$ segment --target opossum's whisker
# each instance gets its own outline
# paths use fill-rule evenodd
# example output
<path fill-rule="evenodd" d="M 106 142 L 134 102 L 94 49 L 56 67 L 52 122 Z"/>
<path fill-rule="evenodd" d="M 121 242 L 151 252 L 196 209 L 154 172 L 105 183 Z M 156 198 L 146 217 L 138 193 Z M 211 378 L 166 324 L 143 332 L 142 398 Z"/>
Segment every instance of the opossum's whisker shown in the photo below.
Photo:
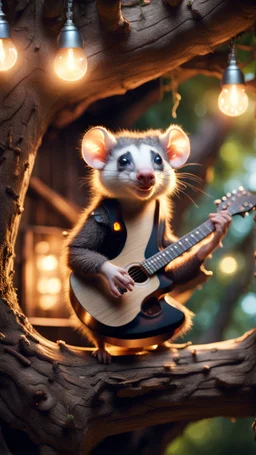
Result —
<path fill-rule="evenodd" d="M 202 189 L 188 182 L 186 182 L 186 186 L 190 188 L 194 191 L 197 192 L 197 191 L 206 196 L 210 197 L 212 196 L 208 193 L 207 193 Z"/>
<path fill-rule="evenodd" d="M 203 166 L 203 164 L 201 163 L 192 162 L 188 162 L 186 163 L 178 169 L 183 169 L 184 167 L 191 166 Z"/>
<path fill-rule="evenodd" d="M 176 174 L 177 178 L 187 178 L 192 180 L 196 180 L 201 183 L 202 182 L 203 184 L 203 179 L 200 177 L 194 174 L 188 173 L 178 173 Z"/>
<path fill-rule="evenodd" d="M 177 188 L 177 191 L 183 194 L 184 194 L 184 196 L 188 197 L 190 201 L 194 204 L 197 209 L 198 207 L 198 206 L 195 201 L 194 201 L 190 195 L 189 195 L 184 191 L 180 188 Z"/>

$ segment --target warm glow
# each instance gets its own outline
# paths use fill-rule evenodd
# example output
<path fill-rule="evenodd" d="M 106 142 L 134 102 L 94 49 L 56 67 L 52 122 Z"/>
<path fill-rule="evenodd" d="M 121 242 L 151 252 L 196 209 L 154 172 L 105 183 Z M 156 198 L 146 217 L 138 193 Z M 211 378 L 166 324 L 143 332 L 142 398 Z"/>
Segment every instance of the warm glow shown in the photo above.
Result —
<path fill-rule="evenodd" d="M 119 222 L 115 222 L 113 226 L 114 231 L 120 231 L 121 230 L 121 226 Z"/>
<path fill-rule="evenodd" d="M 55 71 L 60 78 L 66 81 L 76 81 L 82 78 L 86 72 L 87 68 L 87 59 L 84 52 L 83 48 L 60 48 L 58 52 L 54 61 L 54 65 Z"/>
<path fill-rule="evenodd" d="M 245 91 L 245 86 L 242 84 L 235 85 L 234 83 L 229 85 L 224 85 L 218 99 L 218 104 L 221 111 L 225 114 L 229 116 L 238 116 L 244 113 L 247 108 L 248 104 L 248 98 Z"/>
<path fill-rule="evenodd" d="M 0 39 L 0 71 L 6 71 L 13 67 L 15 64 L 17 60 L 17 51 L 15 46 L 10 38 L 2 38 L 4 39 Z"/>
<path fill-rule="evenodd" d="M 49 252 L 50 246 L 48 242 L 46 241 L 40 241 L 35 244 L 35 252 L 38 254 L 47 254 Z"/>
<path fill-rule="evenodd" d="M 44 271 L 51 271 L 57 268 L 58 264 L 58 261 L 55 255 L 46 255 L 48 256 L 39 257 L 37 261 L 37 266 L 39 270 Z"/>
<path fill-rule="evenodd" d="M 236 273 L 238 269 L 238 265 L 237 261 L 234 257 L 230 256 L 225 256 L 227 257 L 222 258 L 219 264 L 219 268 L 221 272 L 227 275 L 232 275 Z"/>
<path fill-rule="evenodd" d="M 55 295 L 46 295 L 48 294 L 40 296 L 39 301 L 39 306 L 41 309 L 46 311 L 51 309 L 55 306 L 58 301 L 58 297 Z"/>
<path fill-rule="evenodd" d="M 62 285 L 61 284 L 61 280 L 58 278 L 49 278 L 51 279 L 45 278 L 41 278 L 40 280 L 39 278 L 37 285 L 37 289 L 40 294 L 58 294 L 61 290 Z"/>

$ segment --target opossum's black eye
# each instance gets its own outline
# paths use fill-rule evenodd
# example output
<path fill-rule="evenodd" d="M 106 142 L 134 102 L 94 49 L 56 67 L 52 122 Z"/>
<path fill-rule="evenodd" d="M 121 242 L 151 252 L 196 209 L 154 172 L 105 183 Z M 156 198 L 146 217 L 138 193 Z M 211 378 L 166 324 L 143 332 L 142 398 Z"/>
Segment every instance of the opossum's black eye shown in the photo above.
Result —
<path fill-rule="evenodd" d="M 131 161 L 127 155 L 123 155 L 119 157 L 118 160 L 118 164 L 121 166 L 125 166 L 131 164 Z"/>
<path fill-rule="evenodd" d="M 162 165 L 163 161 L 160 155 L 158 154 L 156 154 L 154 158 L 154 162 L 158 165 Z"/>

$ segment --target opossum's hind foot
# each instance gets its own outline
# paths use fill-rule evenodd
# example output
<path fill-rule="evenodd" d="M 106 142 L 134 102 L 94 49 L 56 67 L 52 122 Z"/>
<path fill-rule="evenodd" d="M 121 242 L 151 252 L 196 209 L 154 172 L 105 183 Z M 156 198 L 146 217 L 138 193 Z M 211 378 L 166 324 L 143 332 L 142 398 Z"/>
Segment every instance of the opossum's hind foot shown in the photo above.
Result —
<path fill-rule="evenodd" d="M 111 362 L 111 356 L 109 352 L 103 347 L 99 347 L 92 352 L 92 356 L 97 359 L 99 363 L 104 364 L 110 364 Z"/>

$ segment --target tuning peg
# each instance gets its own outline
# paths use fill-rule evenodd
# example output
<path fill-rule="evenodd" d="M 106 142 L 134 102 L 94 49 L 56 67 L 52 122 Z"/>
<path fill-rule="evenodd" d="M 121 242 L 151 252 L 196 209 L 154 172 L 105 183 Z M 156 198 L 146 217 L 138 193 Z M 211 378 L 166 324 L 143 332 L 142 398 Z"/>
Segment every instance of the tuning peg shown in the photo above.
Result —
<path fill-rule="evenodd" d="M 245 216 L 249 216 L 249 212 L 245 212 Z"/>
<path fill-rule="evenodd" d="M 226 201 L 227 197 L 225 196 L 223 196 L 222 199 L 222 201 Z"/>
<path fill-rule="evenodd" d="M 232 192 L 234 194 L 238 193 L 236 192 L 238 191 L 234 189 Z"/>
<path fill-rule="evenodd" d="M 242 191 L 244 190 L 244 187 L 243 186 L 239 186 L 239 190 Z"/>
<path fill-rule="evenodd" d="M 221 203 L 221 199 L 216 199 L 214 202 L 215 205 L 219 205 Z"/>
<path fill-rule="evenodd" d="M 225 195 L 229 198 L 231 197 L 231 193 L 229 192 Z"/>

